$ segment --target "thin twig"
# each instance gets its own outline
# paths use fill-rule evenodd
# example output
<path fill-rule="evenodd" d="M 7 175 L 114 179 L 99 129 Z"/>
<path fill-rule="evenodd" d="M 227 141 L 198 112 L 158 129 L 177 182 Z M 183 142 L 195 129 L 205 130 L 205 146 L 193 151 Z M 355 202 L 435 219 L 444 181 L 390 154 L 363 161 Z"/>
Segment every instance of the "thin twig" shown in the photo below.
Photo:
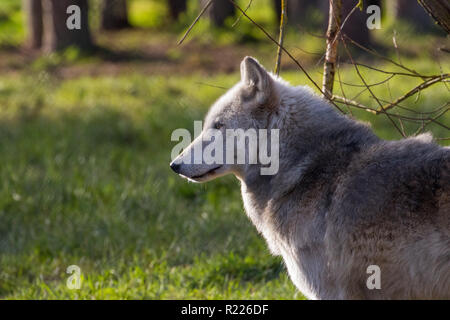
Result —
<path fill-rule="evenodd" d="M 301 48 L 297 47 L 293 47 L 293 48 L 298 50 L 306 54 L 319 56 L 320 55 L 321 57 L 322 53 L 314 52 L 310 52 Z"/>
<path fill-rule="evenodd" d="M 327 98 L 338 110 L 342 112 L 341 108 L 334 102 L 345 103 L 348 109 L 351 114 L 350 106 L 362 109 L 376 115 L 384 113 L 404 138 L 406 135 L 402 121 L 420 122 L 421 126 L 416 132 L 416 134 L 424 129 L 429 123 L 434 123 L 450 131 L 450 127 L 437 120 L 448 112 L 450 108 L 446 108 L 449 103 L 437 109 L 427 112 L 419 112 L 400 105 L 401 102 L 432 85 L 439 82 L 446 84 L 449 80 L 450 74 L 430 75 L 423 75 L 403 65 L 399 55 L 395 34 L 393 38 L 394 46 L 397 51 L 398 62 L 383 56 L 374 50 L 366 48 L 345 35 L 340 33 L 344 24 L 356 7 L 347 16 L 336 35 L 334 41 L 340 34 L 340 36 L 351 62 L 363 84 L 359 85 L 342 82 L 340 76 L 338 68 L 338 80 L 344 97 L 334 95 Z M 370 88 L 383 83 L 389 84 L 389 80 L 398 75 L 412 77 L 422 78 L 423 82 L 392 102 L 385 101 L 377 97 Z M 232 26 L 236 25 L 242 16 L 246 17 L 249 21 L 257 27 L 278 47 L 276 73 L 279 72 L 281 52 L 285 52 L 288 57 L 301 69 L 312 84 L 324 95 L 324 92 L 305 70 L 298 60 L 294 58 L 290 52 L 283 46 L 283 39 L 285 19 L 282 13 L 280 21 L 280 38 L 278 42 L 260 25 L 247 15 L 247 11 L 252 3 L 252 0 L 249 3 L 246 9 L 242 10 L 233 0 L 229 0 L 242 14 Z M 356 63 L 350 53 L 344 38 L 349 40 L 353 44 L 361 49 L 374 55 L 399 67 L 408 72 L 393 72 L 380 69 L 360 63 Z M 367 84 L 359 70 L 358 66 L 368 68 L 372 70 L 390 75 L 388 78 L 377 83 L 371 84 Z M 380 107 L 376 109 L 368 107 L 363 104 L 356 101 L 356 97 L 368 90 L 372 98 L 375 99 Z M 196 18 L 179 41 L 178 46 L 182 43 L 211 4 L 213 0 L 209 0 Z M 349 99 L 345 96 L 343 85 L 358 87 L 365 87 L 354 99 Z M 395 106 L 421 116 L 420 118 L 387 112 L 387 110 L 394 108 Z M 398 119 L 402 128 L 399 128 L 397 124 L 391 117 Z M 436 140 L 446 140 L 450 138 L 436 138 Z M 227 89 L 219 86 L 213 86 L 222 89 Z M 282 5 L 287 1 L 282 0 Z M 428 114 L 431 117 L 423 117 Z M 205 85 L 210 84 L 198 83 Z"/>
<path fill-rule="evenodd" d="M 415 132 L 415 136 L 416 135 L 421 131 L 422 131 L 422 133 L 425 128 L 429 123 L 437 121 L 437 119 L 444 115 L 445 114 L 450 110 L 450 108 L 448 108 L 438 114 L 432 118 L 429 118 L 426 123 L 425 121 L 420 128 Z"/>
<path fill-rule="evenodd" d="M 394 47 L 396 52 L 397 58 L 400 64 L 402 64 L 402 62 L 400 56 L 398 47 L 396 39 L 396 30 L 394 30 L 393 33 L 393 39 L 392 37 Z"/>
<path fill-rule="evenodd" d="M 434 78 L 430 79 L 426 81 L 425 81 L 408 92 L 394 101 L 390 103 L 380 107 L 377 112 L 382 112 L 382 110 L 388 110 L 394 107 L 400 102 L 410 97 L 416 93 L 419 92 L 424 89 L 445 79 L 450 77 L 450 74 L 442 74 L 444 75 Z"/>
<path fill-rule="evenodd" d="M 338 55 L 337 71 L 338 77 L 338 81 L 340 85 L 340 87 L 342 94 L 346 100 L 346 96 L 343 87 L 343 82 L 341 81 L 340 70 L 340 58 Z M 351 116 L 353 116 L 352 110 L 351 109 L 347 103 L 346 105 L 348 110 Z"/>
<path fill-rule="evenodd" d="M 407 135 L 405 131 L 405 130 L 402 118 L 400 116 L 398 119 L 400 124 L 400 128 L 404 137 L 408 136 Z M 398 113 L 397 114 L 398 116 Z"/>
<path fill-rule="evenodd" d="M 414 122 L 431 121 L 444 128 L 450 131 L 450 127 L 447 126 L 435 120 L 450 110 L 450 108 L 449 108 L 445 110 L 437 117 L 436 116 L 432 118 L 428 117 L 429 118 L 417 118 L 396 114 L 385 112 L 387 113 L 382 113 L 393 117 L 407 121 Z M 357 108 L 366 111 L 375 115 L 378 115 L 377 110 L 366 106 L 356 101 L 335 95 L 331 98 L 335 101 L 343 103 Z"/>
<path fill-rule="evenodd" d="M 417 76 L 423 78 L 421 77 L 424 77 L 414 70 L 407 67 L 402 64 L 395 61 L 378 53 L 378 52 L 372 49 L 370 49 L 360 44 L 344 34 L 344 37 L 350 41 L 353 44 L 361 49 L 374 55 L 397 66 L 407 71 L 416 75 Z"/>
<path fill-rule="evenodd" d="M 366 85 L 369 87 L 377 86 L 386 83 L 394 77 L 395 77 L 395 74 L 392 74 L 385 79 L 375 83 L 370 84 Z M 352 87 L 359 87 L 365 88 L 367 87 L 365 85 L 355 84 L 350 83 L 342 81 L 339 81 L 340 82 L 344 85 Z M 321 74 L 321 72 L 320 71 L 316 72 Z M 339 80 L 335 80 L 335 82 L 339 82 L 337 81 Z"/>
<path fill-rule="evenodd" d="M 199 14 L 193 22 L 189 27 L 183 36 L 178 42 L 177 45 L 181 45 L 188 35 L 198 21 L 211 4 L 213 0 L 209 0 L 208 2 L 203 8 Z"/>
<path fill-rule="evenodd" d="M 326 39 L 326 35 L 320 34 L 315 34 L 309 31 L 305 28 L 300 25 L 298 27 L 298 31 L 301 32 L 302 32 L 315 38 L 322 39 Z"/>
<path fill-rule="evenodd" d="M 239 22 L 243 15 L 241 14 L 232 25 L 232 27 L 235 27 Z M 253 1 L 254 0 L 250 0 L 245 10 L 243 11 L 247 12 L 251 5 Z"/>
<path fill-rule="evenodd" d="M 208 86 L 220 89 L 226 90 L 230 89 L 228 88 L 216 85 L 206 83 L 202 82 L 197 82 L 199 81 L 195 82 L 194 83 L 196 84 Z"/>
<path fill-rule="evenodd" d="M 257 23 L 251 18 L 237 5 L 235 1 L 231 0 L 229 0 L 245 17 L 257 27 L 273 42 L 283 50 L 288 56 L 302 71 L 306 76 L 311 83 L 318 89 L 320 93 L 324 94 L 322 90 L 318 84 L 313 80 L 309 74 L 296 58 L 294 58 L 290 52 L 285 49 L 285 47 L 280 45 L 262 26 Z M 330 99 L 328 99 L 332 105 L 336 107 L 340 112 L 344 113 L 341 108 Z"/>
<path fill-rule="evenodd" d="M 371 89 L 371 88 L 367 86 L 367 84 L 365 80 L 361 74 L 357 65 L 353 64 L 355 69 L 362 82 L 363 82 L 367 89 L 370 93 L 375 99 L 379 105 L 382 111 L 388 118 L 394 126 L 399 132 L 403 137 L 407 137 L 405 135 L 395 122 L 391 117 L 384 109 L 382 104 L 378 99 Z M 348 49 L 347 45 L 344 39 L 342 37 L 342 41 L 347 54 L 352 62 L 353 63 L 353 58 L 350 53 Z"/>
<path fill-rule="evenodd" d="M 344 103 L 347 105 L 349 105 L 362 109 L 375 115 L 377 114 L 377 110 L 366 106 L 354 100 L 339 96 L 335 95 L 333 95 L 332 98 L 333 101 Z"/>
<path fill-rule="evenodd" d="M 399 104 L 396 105 L 396 107 L 401 109 L 415 114 L 424 115 L 429 115 L 434 114 L 440 111 L 446 107 L 450 104 L 450 102 L 446 102 L 441 106 L 431 111 L 426 112 L 424 111 L 417 111 Z M 390 101 L 379 98 L 380 101 L 384 103 L 390 103 Z"/>
<path fill-rule="evenodd" d="M 280 21 L 279 42 L 278 40 L 279 45 L 277 51 L 277 57 L 274 72 L 277 76 L 279 75 L 281 67 L 281 61 L 282 51 L 281 47 L 283 46 L 284 34 L 285 27 L 286 21 L 286 14 L 287 16 L 286 10 L 287 0 L 281 0 L 281 10 Z"/>
<path fill-rule="evenodd" d="M 417 77 L 424 79 L 437 77 L 439 75 L 426 75 L 420 74 L 418 75 L 410 73 L 399 72 L 395 72 L 383 70 L 378 68 L 361 63 L 357 62 L 353 63 L 344 61 L 343 63 L 352 64 L 352 65 L 355 64 L 359 66 L 363 67 L 382 73 L 389 74 L 393 74 L 402 76 Z"/>

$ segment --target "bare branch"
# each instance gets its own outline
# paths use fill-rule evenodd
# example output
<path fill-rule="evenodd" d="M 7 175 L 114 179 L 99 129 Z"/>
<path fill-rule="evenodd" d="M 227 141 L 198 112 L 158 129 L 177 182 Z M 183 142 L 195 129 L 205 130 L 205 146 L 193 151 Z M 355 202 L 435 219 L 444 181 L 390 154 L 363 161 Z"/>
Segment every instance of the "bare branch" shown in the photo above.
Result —
<path fill-rule="evenodd" d="M 450 102 L 446 102 L 441 106 L 433 110 L 429 111 L 417 111 L 399 104 L 398 102 L 396 105 L 396 107 L 403 110 L 416 114 L 425 115 L 429 115 L 434 114 L 440 111 L 446 107 L 450 104 Z M 390 103 L 390 101 L 384 100 L 380 98 L 379 99 L 380 101 L 384 103 Z"/>
<path fill-rule="evenodd" d="M 282 52 L 281 46 L 282 47 L 283 46 L 284 34 L 287 12 L 286 13 L 287 0 L 281 0 L 281 8 L 280 23 L 279 42 L 278 40 L 279 45 L 277 51 L 277 56 L 275 68 L 274 73 L 279 76 L 281 60 Z"/>
<path fill-rule="evenodd" d="M 393 43 L 397 54 L 398 62 L 382 55 L 372 49 L 366 48 L 348 37 L 340 33 L 343 25 L 357 6 L 349 13 L 341 25 L 336 15 L 340 15 L 340 10 L 332 11 L 342 4 L 342 0 L 330 0 L 330 14 L 329 29 L 327 33 L 327 50 L 325 58 L 322 88 L 315 82 L 302 65 L 283 45 L 286 20 L 286 0 L 282 0 L 281 5 L 280 32 L 278 41 L 267 32 L 263 27 L 248 16 L 247 11 L 252 3 L 250 0 L 244 11 L 237 5 L 236 0 L 229 0 L 242 14 L 232 26 L 236 25 L 242 16 L 246 17 L 249 21 L 264 33 L 277 47 L 277 58 L 274 72 L 278 75 L 280 71 L 281 57 L 283 52 L 300 68 L 309 80 L 333 106 L 342 112 L 340 107 L 335 102 L 347 104 L 348 113 L 352 114 L 351 107 L 359 108 L 375 115 L 384 114 L 404 138 L 406 135 L 403 120 L 421 124 L 416 134 L 424 129 L 428 124 L 433 123 L 449 130 L 448 126 L 437 120 L 449 111 L 448 103 L 440 108 L 427 112 L 420 112 L 400 105 L 401 102 L 429 87 L 440 82 L 445 84 L 450 81 L 450 74 L 444 73 L 437 75 L 423 75 L 412 69 L 405 66 L 400 59 L 395 32 L 393 38 Z M 390 90 L 389 81 L 396 76 L 402 76 L 422 78 L 423 82 L 395 100 L 391 102 L 378 98 L 370 88 L 385 83 Z M 354 61 L 345 40 L 349 40 L 353 45 L 406 71 L 402 72 L 387 71 Z M 340 76 L 338 63 L 339 59 L 337 52 L 338 38 L 343 44 L 351 63 L 362 82 L 362 85 L 343 82 Z M 390 75 L 386 79 L 372 84 L 368 84 L 359 70 L 359 66 Z M 359 96 L 365 91 L 369 92 L 372 99 L 376 100 L 378 108 L 369 107 L 355 100 Z M 207 9 L 211 4 L 213 0 L 209 0 L 177 44 L 182 43 Z M 352 99 L 347 98 L 344 91 L 343 85 L 355 87 L 365 88 Z M 386 111 L 397 107 L 418 115 L 420 117 L 408 116 L 396 112 L 392 113 Z M 339 82 L 343 97 L 333 94 L 333 82 Z M 336 70 L 338 74 L 338 79 L 334 79 Z M 214 86 L 221 89 L 226 89 L 222 87 Z M 392 95 L 389 89 L 390 96 L 392 101 Z M 436 139 L 443 140 L 448 138 Z M 198 83 L 204 85 L 210 84 Z"/>
<path fill-rule="evenodd" d="M 361 74 L 357 65 L 355 64 L 353 59 L 349 51 L 346 43 L 344 39 L 342 39 L 343 41 L 344 47 L 347 53 L 347 54 L 352 62 L 358 75 L 370 93 L 375 99 L 379 105 L 382 111 L 388 118 L 394 126 L 399 132 L 403 137 L 406 137 L 402 130 L 400 129 L 396 123 L 391 117 L 384 109 L 382 104 L 378 99 L 371 89 L 367 84 L 365 80 Z"/>
<path fill-rule="evenodd" d="M 359 66 L 367 68 L 381 73 L 398 75 L 402 76 L 417 77 L 424 79 L 436 77 L 438 75 L 430 75 L 416 74 L 400 72 L 388 71 L 384 70 L 371 66 L 362 63 L 356 62 L 353 63 L 349 62 L 344 62 L 342 63 L 353 64 L 351 65 L 355 64 Z"/>
<path fill-rule="evenodd" d="M 366 111 L 372 113 L 376 115 L 377 114 L 377 110 L 366 106 L 356 101 L 344 97 L 336 96 L 338 95 L 333 95 L 332 98 L 333 101 L 335 101 L 347 104 L 352 106 L 357 107 Z"/>
<path fill-rule="evenodd" d="M 368 84 L 367 87 L 371 87 L 380 85 L 386 83 L 394 77 L 397 75 L 393 74 L 387 77 L 387 78 L 383 80 L 372 84 Z M 366 88 L 366 86 L 364 85 L 357 84 L 353 84 L 346 82 L 342 81 L 338 81 L 344 85 L 352 87 L 361 87 Z M 338 82 L 336 79 L 335 82 Z"/>
<path fill-rule="evenodd" d="M 374 50 L 372 49 L 367 48 L 364 46 L 355 41 L 346 35 L 344 34 L 345 39 L 348 40 L 353 44 L 361 49 L 378 57 L 395 65 L 417 76 L 422 78 L 423 77 L 419 73 L 414 70 L 407 67 L 402 64 L 395 61 L 387 57 L 380 54 Z"/>
<path fill-rule="evenodd" d="M 239 22 L 243 15 L 241 14 L 232 25 L 232 27 L 235 27 Z M 254 0 L 250 0 L 245 10 L 243 11 L 247 12 L 251 5 L 253 1 Z"/>
<path fill-rule="evenodd" d="M 435 116 L 431 118 L 430 118 L 425 122 L 421 125 L 423 126 L 417 130 L 415 134 L 416 135 L 421 131 L 423 131 L 426 126 L 432 122 L 436 123 L 437 119 L 439 118 L 445 114 L 450 110 L 450 108 L 446 108 L 448 109 L 445 109 L 441 112 Z M 438 124 L 440 124 L 439 122 Z M 448 106 L 448 103 L 447 104 Z"/>
<path fill-rule="evenodd" d="M 382 112 L 382 110 L 388 110 L 394 107 L 400 102 L 408 98 L 418 92 L 432 85 L 442 81 L 450 77 L 450 74 L 443 74 L 443 75 L 432 78 L 426 81 L 425 81 L 408 92 L 394 101 L 390 103 L 380 107 L 377 111 L 378 112 Z"/>
<path fill-rule="evenodd" d="M 294 58 L 290 52 L 285 49 L 285 47 L 279 44 L 262 26 L 257 23 L 251 18 L 237 5 L 235 1 L 231 0 L 229 0 L 230 2 L 234 4 L 237 9 L 251 22 L 256 26 L 273 42 L 283 50 L 289 57 L 303 72 L 306 76 L 317 89 L 323 94 L 324 94 L 322 90 L 317 83 L 313 80 L 309 74 L 296 58 Z M 336 107 L 339 111 L 343 113 L 342 109 L 329 98 L 328 99 L 332 105 Z"/>
<path fill-rule="evenodd" d="M 338 83 L 339 81 L 341 92 L 345 99 L 346 97 L 346 95 L 343 88 L 340 72 L 340 66 L 339 61 L 340 63 L 340 57 L 338 57 L 337 73 L 338 77 Z M 351 109 L 348 104 L 347 106 L 346 104 L 347 109 L 349 112 L 352 117 L 353 115 L 353 114 Z"/>
<path fill-rule="evenodd" d="M 395 114 L 386 112 L 382 114 L 386 114 L 391 117 L 393 117 L 407 121 L 414 122 L 419 122 L 428 121 L 433 122 L 442 127 L 450 131 L 450 127 L 447 126 L 435 120 L 450 110 L 450 108 L 448 108 L 439 113 L 436 117 L 419 118 L 411 117 L 403 115 Z M 333 95 L 332 99 L 337 102 L 344 103 L 350 106 L 352 106 L 362 110 L 366 111 L 375 115 L 381 114 L 376 109 L 371 108 L 356 101 L 355 100 L 347 99 L 341 96 Z"/>
<path fill-rule="evenodd" d="M 178 41 L 177 45 L 181 45 L 188 35 L 198 21 L 212 3 L 213 0 L 209 0 L 203 8 L 199 14 L 193 22 L 189 27 L 181 39 Z"/>

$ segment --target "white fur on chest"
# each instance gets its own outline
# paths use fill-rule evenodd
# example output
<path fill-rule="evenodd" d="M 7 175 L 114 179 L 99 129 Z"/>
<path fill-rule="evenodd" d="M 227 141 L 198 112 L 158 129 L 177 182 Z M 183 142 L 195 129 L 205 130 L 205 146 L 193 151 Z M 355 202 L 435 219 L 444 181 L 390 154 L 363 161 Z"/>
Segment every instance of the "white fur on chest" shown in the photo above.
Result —
<path fill-rule="evenodd" d="M 252 196 L 246 192 L 245 185 L 242 188 L 242 194 L 245 211 L 257 229 L 264 237 L 268 245 L 270 252 L 274 255 L 281 255 L 283 259 L 290 277 L 295 286 L 309 299 L 317 299 L 322 276 L 321 273 L 324 272 L 324 266 L 318 252 L 316 257 L 311 249 L 299 250 L 302 246 L 299 242 L 301 238 L 285 239 L 277 233 L 257 210 L 254 205 Z"/>
<path fill-rule="evenodd" d="M 258 211 L 254 202 L 255 202 L 251 194 L 247 192 L 245 184 L 242 184 L 242 188 L 241 188 L 244 207 L 247 215 L 255 226 L 259 233 L 261 233 L 266 240 L 269 247 L 270 252 L 274 255 L 281 255 L 279 244 L 280 240 L 276 233 L 269 227 L 267 223 L 262 216 Z"/>

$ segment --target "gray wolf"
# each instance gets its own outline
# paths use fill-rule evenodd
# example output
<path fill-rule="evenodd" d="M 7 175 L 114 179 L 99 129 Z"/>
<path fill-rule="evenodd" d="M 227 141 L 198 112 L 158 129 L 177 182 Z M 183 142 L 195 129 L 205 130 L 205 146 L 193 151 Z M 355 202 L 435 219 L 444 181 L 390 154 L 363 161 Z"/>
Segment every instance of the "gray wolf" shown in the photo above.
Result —
<path fill-rule="evenodd" d="M 182 176 L 196 182 L 203 182 L 231 173 L 240 180 L 245 212 L 265 239 L 272 254 L 282 256 L 292 282 L 309 299 L 450 299 L 450 149 L 441 147 L 434 143 L 431 134 L 426 134 L 397 141 L 386 141 L 377 137 L 368 126 L 339 113 L 323 98 L 315 94 L 307 87 L 294 87 L 268 72 L 254 58 L 246 57 L 241 64 L 241 80 L 213 105 L 205 118 L 203 132 L 208 128 L 279 129 L 279 171 L 272 175 L 260 175 L 260 164 L 184 164 L 190 150 L 196 147 L 205 148 L 208 144 L 200 136 L 171 163 L 172 169 Z M 380 288 L 369 288 L 367 268 L 371 265 L 378 266 L 380 271 Z"/>

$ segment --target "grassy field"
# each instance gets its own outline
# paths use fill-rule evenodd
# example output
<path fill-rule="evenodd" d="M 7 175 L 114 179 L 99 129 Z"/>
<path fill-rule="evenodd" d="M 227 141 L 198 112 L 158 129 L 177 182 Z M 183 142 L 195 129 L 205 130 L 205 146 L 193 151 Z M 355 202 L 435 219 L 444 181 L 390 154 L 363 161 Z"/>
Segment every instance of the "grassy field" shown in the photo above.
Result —
<path fill-rule="evenodd" d="M 171 132 L 178 127 L 192 128 L 192 119 L 199 119 L 217 93 L 214 88 L 192 84 L 195 78 L 173 79 L 135 75 L 121 78 L 83 78 L 56 84 L 49 80 L 37 88 L 28 87 L 24 78 L 0 80 L 0 105 L 4 105 L 0 129 L 1 186 L 0 191 L 0 295 L 5 298 L 294 298 L 296 293 L 286 276 L 280 260 L 269 256 L 263 243 L 243 214 L 238 185 L 231 177 L 205 185 L 196 185 L 185 182 L 170 171 Z M 67 290 L 65 269 L 71 264 L 80 265 L 84 279 L 81 290 Z M 234 76 L 214 80 L 231 84 Z"/>
<path fill-rule="evenodd" d="M 244 214 L 237 181 L 231 176 L 203 185 L 189 183 L 176 176 L 168 167 L 171 149 L 177 143 L 169 141 L 172 131 L 177 128 L 193 129 L 193 120 L 201 120 L 210 104 L 225 91 L 219 87 L 231 87 L 239 78 L 238 70 L 239 60 L 233 61 L 234 70 L 214 72 L 209 69 L 192 72 L 186 65 L 174 63 L 189 54 L 180 47 L 166 50 L 168 68 L 160 72 L 152 72 L 153 65 L 130 64 L 117 71 L 100 57 L 82 57 L 70 50 L 63 54 L 40 58 L 13 67 L 7 66 L 0 79 L 0 299 L 11 299 L 302 299 L 288 278 L 281 259 L 270 256 L 265 244 Z M 420 46 L 428 46 L 429 36 L 425 36 L 410 48 L 402 62 L 428 74 L 439 73 L 439 65 Z M 427 112 L 449 101 L 448 91 L 440 84 L 404 102 L 404 106 Z M 416 79 L 393 77 L 389 89 L 384 85 L 374 87 L 375 93 L 386 100 L 399 96 L 420 82 Z M 354 117 L 371 122 L 376 133 L 387 139 L 399 139 L 399 135 L 385 117 L 354 110 Z M 273 47 L 262 43 L 233 48 L 239 53 L 254 54 L 270 67 L 273 62 Z M 68 290 L 66 267 L 77 264 L 83 273 L 81 290 Z M 179 34 L 177 30 L 167 33 L 161 31 L 143 40 L 145 44 L 161 45 L 162 40 L 173 45 Z M 287 64 L 282 76 L 295 85 L 309 84 L 305 76 Z M 351 67 L 341 69 L 342 80 L 358 84 L 357 75 Z M 370 84 L 386 79 L 385 75 L 362 70 Z M 431 125 L 432 132 L 439 137 L 449 136 L 447 129 Z M 134 20 L 153 27 L 152 22 L 144 19 L 135 10 L 131 14 Z M 311 64 L 309 71 L 316 81 L 320 82 L 320 68 Z M 133 46 L 133 35 L 141 38 L 141 31 L 127 33 L 127 46 Z M 350 98 L 360 91 L 361 87 L 347 87 L 345 92 Z M 374 107 L 374 102 L 366 92 L 358 100 Z M 90 69 L 102 65 L 104 73 L 90 74 Z M 311 40 L 304 45 L 311 50 L 318 46 L 316 40 Z M 406 132 L 412 133 L 418 125 L 405 123 Z M 201 56 L 194 62 L 203 65 L 210 57 Z M 449 60 L 442 60 L 441 67 L 449 72 Z M 376 61 L 378 68 L 393 68 L 380 61 Z M 440 121 L 449 125 L 450 117 L 448 113 Z M 406 36 L 398 40 L 402 46 L 410 39 Z M 224 47 L 228 40 L 224 31 Z"/>

